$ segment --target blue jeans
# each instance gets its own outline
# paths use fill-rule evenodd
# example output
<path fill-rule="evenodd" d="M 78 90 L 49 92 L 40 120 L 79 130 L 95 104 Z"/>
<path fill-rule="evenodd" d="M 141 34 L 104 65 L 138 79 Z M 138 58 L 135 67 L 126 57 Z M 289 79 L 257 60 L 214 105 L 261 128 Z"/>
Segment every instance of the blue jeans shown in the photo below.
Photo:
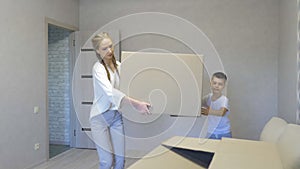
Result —
<path fill-rule="evenodd" d="M 221 134 L 216 134 L 208 133 L 207 136 L 209 139 L 219 139 L 219 140 L 223 137 L 232 138 L 232 135 L 230 131 L 229 133 Z"/>
<path fill-rule="evenodd" d="M 93 138 L 96 145 L 97 150 L 100 163 L 99 169 L 109 169 L 113 166 L 114 169 L 124 169 L 124 146 L 125 141 L 122 115 L 118 111 L 114 110 L 110 110 L 94 117 L 90 120 Z"/>

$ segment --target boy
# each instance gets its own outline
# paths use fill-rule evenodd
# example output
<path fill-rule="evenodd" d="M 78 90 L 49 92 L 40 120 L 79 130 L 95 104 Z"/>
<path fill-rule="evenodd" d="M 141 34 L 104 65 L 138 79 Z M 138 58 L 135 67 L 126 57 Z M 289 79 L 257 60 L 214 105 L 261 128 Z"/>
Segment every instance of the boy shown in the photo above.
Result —
<path fill-rule="evenodd" d="M 217 73 L 214 73 L 211 79 L 210 86 L 211 84 L 211 93 L 207 95 L 202 99 L 202 103 L 201 114 L 209 116 L 207 117 L 208 123 L 208 133 L 207 137 L 211 139 L 220 139 L 223 137 L 232 137 L 231 134 L 230 122 L 228 116 L 230 113 L 229 109 L 228 98 L 224 96 L 222 92 L 225 87 L 226 81 L 227 81 L 227 77 L 224 73 L 220 72 L 215 72 Z"/>

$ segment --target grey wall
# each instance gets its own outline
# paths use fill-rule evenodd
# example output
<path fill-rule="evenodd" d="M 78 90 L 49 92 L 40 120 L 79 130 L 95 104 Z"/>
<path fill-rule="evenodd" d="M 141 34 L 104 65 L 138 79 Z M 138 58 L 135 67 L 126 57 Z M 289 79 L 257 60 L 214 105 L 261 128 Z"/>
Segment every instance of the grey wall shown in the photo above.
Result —
<path fill-rule="evenodd" d="M 206 33 L 216 47 L 220 55 L 226 71 L 230 79 L 228 85 L 228 95 L 230 99 L 232 114 L 233 135 L 237 137 L 257 139 L 264 124 L 271 116 L 278 114 L 291 122 L 295 121 L 296 101 L 296 54 L 297 46 L 296 37 L 297 5 L 296 0 L 209 0 L 189 0 L 185 1 L 173 0 L 133 1 L 135 0 L 120 1 L 114 0 L 110 1 L 86 0 L 80 0 L 80 11 L 77 0 L 56 0 L 48 1 L 44 0 L 14 1 L 4 0 L 1 4 L 0 16 L 1 24 L 0 32 L 1 36 L 0 41 L 0 76 L 1 80 L 0 89 L 0 111 L 1 115 L 0 132 L 1 136 L 0 145 L 0 168 L 26 168 L 45 160 L 47 155 L 46 148 L 46 118 L 46 77 L 45 16 L 63 23 L 75 26 L 79 26 L 81 30 L 96 30 L 105 24 L 121 16 L 138 12 L 164 12 L 177 15 L 190 21 Z M 122 50 L 131 50 L 142 48 L 141 43 L 132 44 L 123 43 Z M 39 151 L 33 151 L 33 144 L 40 141 L 41 147 Z M 40 106 L 40 111 L 37 115 L 33 114 L 33 106 Z M 203 91 L 208 91 L 207 86 Z"/>
<path fill-rule="evenodd" d="M 297 30 L 298 10 L 297 0 L 281 0 L 280 3 L 280 52 L 278 62 L 279 62 L 278 77 L 278 106 L 279 116 L 282 117 L 288 121 L 294 123 L 296 122 L 297 102 L 297 89 L 298 85 L 297 78 L 297 52 L 298 48 L 297 41 Z"/>
<path fill-rule="evenodd" d="M 115 19 L 120 17 L 139 12 L 161 12 L 173 14 L 188 20 L 204 32 L 215 46 L 219 53 L 226 72 L 229 77 L 229 81 L 227 91 L 231 106 L 231 117 L 234 137 L 254 139 L 258 139 L 260 133 L 264 125 L 269 118 L 277 115 L 278 67 L 279 43 L 279 0 L 225 0 L 221 1 L 217 0 L 189 0 L 185 1 L 177 0 L 168 0 L 138 1 L 132 0 L 122 1 L 112 0 L 114 1 L 80 0 L 80 30 L 96 30 Z M 151 46 L 164 48 L 166 46 L 162 37 L 160 42 L 154 39 L 157 37 L 140 37 L 136 36 L 123 42 L 121 46 L 122 50 L 138 50 Z M 176 52 L 186 52 L 186 49 L 176 46 L 178 45 L 168 44 L 168 50 Z M 204 94 L 209 91 L 207 82 L 204 82 Z M 204 79 L 208 81 L 208 76 Z"/>
<path fill-rule="evenodd" d="M 46 37 L 46 30 L 45 17 L 51 18 L 68 25 L 79 26 L 79 12 L 78 1 L 74 0 L 64 0 L 66 1 L 54 0 L 51 1 L 43 0 L 15 1 L 5 0 L 1 2 L 0 18 L 1 22 L 0 35 L 0 56 L 1 60 L 0 65 L 0 79 L 1 77 L 0 89 L 1 93 L 0 98 L 0 112 L 1 116 L 0 129 L 0 168 L 24 169 L 47 160 L 47 146 L 46 119 L 46 98 L 47 94 L 46 85 L 47 81 L 46 74 L 47 68 L 46 61 L 47 55 L 46 46 L 47 42 Z M 39 106 L 40 110 L 38 114 L 33 113 L 33 106 Z M 35 152 L 34 147 L 34 143 L 40 143 L 40 149 Z"/>

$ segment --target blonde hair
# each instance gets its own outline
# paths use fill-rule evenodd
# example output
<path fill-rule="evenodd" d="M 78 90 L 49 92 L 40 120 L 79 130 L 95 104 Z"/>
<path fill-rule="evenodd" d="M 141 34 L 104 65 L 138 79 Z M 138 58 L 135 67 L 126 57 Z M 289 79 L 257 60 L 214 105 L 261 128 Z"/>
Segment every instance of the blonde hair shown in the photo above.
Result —
<path fill-rule="evenodd" d="M 108 39 L 112 40 L 108 33 L 104 32 L 102 32 L 98 34 L 93 37 L 91 41 L 92 41 L 92 44 L 97 57 L 99 61 L 105 68 L 107 75 L 107 77 L 110 81 L 110 74 L 105 63 L 104 64 L 104 60 L 101 58 L 100 54 L 97 53 L 96 50 L 99 49 L 100 44 L 104 39 Z M 115 68 L 118 74 L 118 72 L 116 60 L 114 54 L 113 52 L 113 54 L 112 61 Z"/>

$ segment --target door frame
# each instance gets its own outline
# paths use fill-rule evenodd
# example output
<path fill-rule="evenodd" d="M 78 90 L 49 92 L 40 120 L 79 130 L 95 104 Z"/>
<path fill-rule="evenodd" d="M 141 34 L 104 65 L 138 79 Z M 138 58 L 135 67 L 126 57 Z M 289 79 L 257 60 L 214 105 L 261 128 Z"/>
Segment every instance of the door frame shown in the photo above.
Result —
<path fill-rule="evenodd" d="M 45 17 L 45 70 L 46 68 L 45 74 L 46 96 L 46 100 L 45 98 L 46 104 L 45 102 L 46 108 L 46 122 L 45 120 L 46 128 L 46 140 L 45 144 L 46 150 L 46 156 L 47 162 L 49 159 L 49 124 L 48 119 L 49 121 L 48 103 L 49 99 L 48 101 L 48 28 L 49 24 L 62 28 L 69 30 L 73 32 L 80 30 L 76 27 L 56 20 L 48 17 Z M 71 122 L 71 118 L 70 116 L 70 120 Z"/>

